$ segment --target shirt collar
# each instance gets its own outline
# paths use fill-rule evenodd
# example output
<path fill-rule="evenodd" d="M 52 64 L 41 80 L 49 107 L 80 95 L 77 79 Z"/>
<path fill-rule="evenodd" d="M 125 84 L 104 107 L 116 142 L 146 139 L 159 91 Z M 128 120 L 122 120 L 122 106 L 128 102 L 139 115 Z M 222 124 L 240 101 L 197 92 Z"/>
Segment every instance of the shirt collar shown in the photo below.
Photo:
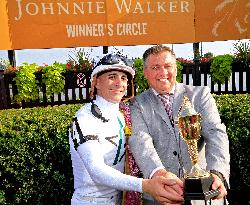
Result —
<path fill-rule="evenodd" d="M 177 86 L 174 85 L 169 94 L 172 95 L 174 95 L 175 91 L 175 87 Z M 156 96 L 160 95 L 155 89 L 151 88 L 153 91 L 153 92 Z"/>
<path fill-rule="evenodd" d="M 102 97 L 97 95 L 96 98 L 96 100 L 94 102 L 99 108 L 101 112 L 105 118 L 110 119 L 115 116 L 116 117 L 118 116 L 120 112 L 119 111 L 119 103 L 113 103 L 106 100 Z"/>

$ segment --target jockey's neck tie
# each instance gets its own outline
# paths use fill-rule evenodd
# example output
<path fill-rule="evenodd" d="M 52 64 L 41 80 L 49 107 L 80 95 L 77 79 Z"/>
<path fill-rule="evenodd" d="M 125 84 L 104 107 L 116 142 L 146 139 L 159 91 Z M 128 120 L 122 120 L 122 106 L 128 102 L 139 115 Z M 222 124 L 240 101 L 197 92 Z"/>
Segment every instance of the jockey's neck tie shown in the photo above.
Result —
<path fill-rule="evenodd" d="M 162 102 L 169 117 L 170 121 L 173 127 L 174 123 L 173 120 L 172 105 L 171 98 L 171 94 L 167 94 L 161 95 L 160 94 L 158 95 Z"/>

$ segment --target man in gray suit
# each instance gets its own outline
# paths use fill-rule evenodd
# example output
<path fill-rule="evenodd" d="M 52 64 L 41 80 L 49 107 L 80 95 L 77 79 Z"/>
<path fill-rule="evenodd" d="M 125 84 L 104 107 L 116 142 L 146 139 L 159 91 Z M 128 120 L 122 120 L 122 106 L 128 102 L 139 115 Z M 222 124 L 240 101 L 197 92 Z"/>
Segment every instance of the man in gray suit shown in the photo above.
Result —
<path fill-rule="evenodd" d="M 185 170 L 191 169 L 191 163 L 186 144 L 179 134 L 179 130 L 175 122 L 178 116 L 179 111 L 182 105 L 184 96 L 188 97 L 196 112 L 201 113 L 201 133 L 203 142 L 199 144 L 199 157 L 198 162 L 201 167 L 211 172 L 214 179 L 212 186 L 214 190 L 219 189 L 220 193 L 211 204 L 223 204 L 227 192 L 225 186 L 225 181 L 229 183 L 229 173 L 230 169 L 229 164 L 230 160 L 229 149 L 229 144 L 225 126 L 221 122 L 217 107 L 208 87 L 204 86 L 191 86 L 176 82 L 177 68 L 175 55 L 170 48 L 161 45 L 157 45 L 146 50 L 143 56 L 144 66 L 144 74 L 151 88 L 134 98 L 131 104 L 132 130 L 132 135 L 129 141 L 131 150 L 145 178 L 155 177 L 160 175 L 178 181 L 174 186 L 164 186 L 168 191 L 176 194 L 175 190 L 182 187 L 179 182 L 183 177 Z M 181 202 L 175 199 L 172 193 L 171 198 L 165 199 L 165 204 L 181 204 Z M 144 199 L 145 205 L 159 204 L 145 194 Z M 196 201 L 191 204 L 204 204 L 204 201 Z M 162 97 L 168 98 L 168 102 L 163 102 Z"/>

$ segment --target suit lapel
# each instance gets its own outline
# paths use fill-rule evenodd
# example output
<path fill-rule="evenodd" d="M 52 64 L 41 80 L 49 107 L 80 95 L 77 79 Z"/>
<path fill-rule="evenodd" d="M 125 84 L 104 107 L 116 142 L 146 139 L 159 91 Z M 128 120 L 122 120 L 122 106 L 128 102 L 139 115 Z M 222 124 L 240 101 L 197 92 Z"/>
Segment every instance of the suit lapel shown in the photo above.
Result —
<path fill-rule="evenodd" d="M 177 83 L 175 89 L 173 104 L 173 108 L 172 106 L 173 112 L 173 116 L 174 120 L 176 120 L 178 116 L 178 113 L 181 107 L 183 101 L 183 97 L 185 93 L 186 92 L 184 87 L 183 84 L 179 83 Z"/>

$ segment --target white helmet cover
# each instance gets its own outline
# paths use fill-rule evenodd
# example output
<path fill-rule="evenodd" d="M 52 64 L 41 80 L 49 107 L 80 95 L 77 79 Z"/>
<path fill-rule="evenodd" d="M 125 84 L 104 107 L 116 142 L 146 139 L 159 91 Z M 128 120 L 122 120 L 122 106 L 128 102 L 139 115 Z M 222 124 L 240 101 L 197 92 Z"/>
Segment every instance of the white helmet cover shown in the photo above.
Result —
<path fill-rule="evenodd" d="M 95 68 L 93 70 L 91 76 L 91 97 L 93 97 L 95 88 L 96 80 L 96 79 L 98 75 L 99 74 L 114 70 L 121 71 L 122 71 L 131 75 L 130 79 L 128 75 L 128 77 L 131 81 L 131 84 L 133 84 L 133 80 L 135 73 L 134 69 L 132 67 L 132 61 L 131 61 L 123 56 L 118 54 L 109 54 L 105 56 L 97 63 L 97 64 Z"/>
<path fill-rule="evenodd" d="M 134 69 L 130 66 L 126 65 L 124 61 L 120 60 L 119 62 L 115 62 L 114 64 L 101 64 L 96 66 L 92 72 L 91 77 L 91 83 L 92 81 L 94 76 L 99 73 L 105 71 L 112 70 L 125 71 L 127 73 L 131 74 L 132 78 L 134 77 L 135 73 Z"/>

